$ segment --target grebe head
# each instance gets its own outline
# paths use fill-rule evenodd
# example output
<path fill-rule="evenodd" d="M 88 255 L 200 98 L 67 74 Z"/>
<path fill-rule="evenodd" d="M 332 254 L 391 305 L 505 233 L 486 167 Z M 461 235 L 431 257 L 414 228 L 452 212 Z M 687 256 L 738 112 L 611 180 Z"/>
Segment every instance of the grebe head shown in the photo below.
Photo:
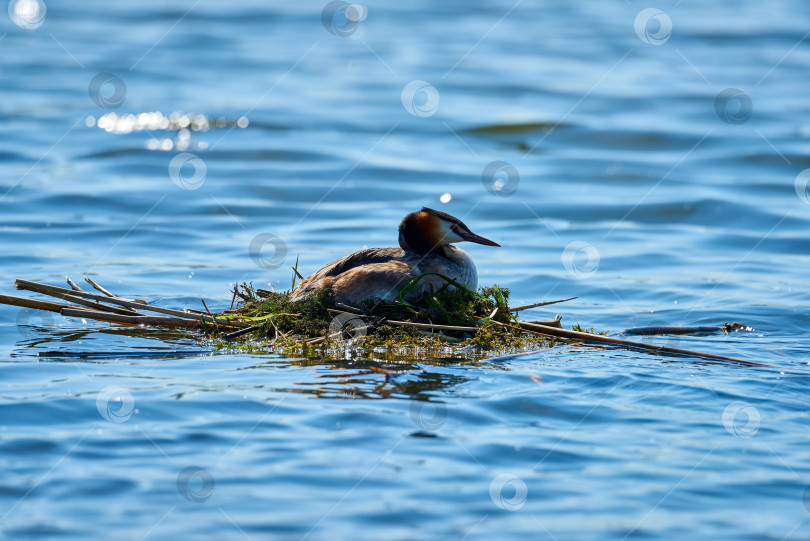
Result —
<path fill-rule="evenodd" d="M 495 242 L 475 234 L 460 220 L 446 213 L 424 207 L 420 211 L 409 214 L 403 219 L 399 227 L 399 243 L 402 248 L 420 253 L 431 253 L 438 250 L 442 245 L 466 241 L 491 246 L 501 246 Z"/>

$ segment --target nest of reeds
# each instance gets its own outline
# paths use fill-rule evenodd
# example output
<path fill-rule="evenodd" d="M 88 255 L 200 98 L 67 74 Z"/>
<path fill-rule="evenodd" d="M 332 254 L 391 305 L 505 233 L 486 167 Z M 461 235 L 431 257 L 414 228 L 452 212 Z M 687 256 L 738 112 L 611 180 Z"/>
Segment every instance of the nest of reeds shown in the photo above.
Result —
<path fill-rule="evenodd" d="M 509 290 L 495 286 L 472 291 L 446 277 L 447 285 L 414 302 L 405 300 L 405 295 L 422 277 L 417 277 L 404 287 L 395 301 L 370 300 L 359 306 L 342 305 L 324 295 L 297 302 L 291 301 L 291 292 L 279 293 L 254 288 L 250 283 L 234 286 L 231 308 L 218 314 L 212 313 L 203 300 L 204 311 L 189 308 L 179 309 L 154 305 L 143 300 L 115 295 L 89 278 L 84 278 L 97 292 L 87 291 L 68 278 L 70 289 L 21 279 L 15 280 L 15 287 L 53 298 L 57 301 L 0 294 L 0 303 L 24 308 L 58 313 L 64 316 L 106 322 L 127 327 L 145 327 L 199 329 L 218 346 L 302 354 L 345 358 L 347 354 L 399 354 L 412 358 L 482 357 L 550 346 L 557 342 L 586 344 L 599 347 L 615 347 L 677 357 L 692 357 L 711 362 L 725 362 L 739 365 L 776 368 L 758 362 L 609 336 L 576 326 L 571 329 L 562 328 L 560 315 L 550 321 L 525 321 L 517 319 L 520 311 L 571 300 L 577 297 L 512 307 L 508 304 Z M 717 326 L 661 326 L 626 329 L 618 335 L 702 334 L 753 331 L 751 327 L 735 322 Z"/>
<path fill-rule="evenodd" d="M 373 353 L 388 352 L 413 353 L 469 354 L 504 353 L 549 346 L 555 340 L 551 337 L 527 333 L 519 327 L 516 311 L 508 306 L 509 290 L 494 285 L 473 291 L 448 279 L 448 285 L 415 301 L 405 301 L 405 294 L 419 278 L 404 287 L 397 301 L 370 299 L 357 306 L 349 306 L 336 302 L 326 294 L 316 295 L 302 301 L 292 301 L 290 292 L 273 292 L 255 288 L 246 283 L 234 287 L 235 308 L 217 316 L 221 318 L 234 318 L 251 323 L 251 327 L 220 337 L 231 341 L 244 334 L 264 345 L 285 352 L 305 353 L 309 350 L 348 350 Z M 538 323 L 560 328 L 560 319 Z"/>

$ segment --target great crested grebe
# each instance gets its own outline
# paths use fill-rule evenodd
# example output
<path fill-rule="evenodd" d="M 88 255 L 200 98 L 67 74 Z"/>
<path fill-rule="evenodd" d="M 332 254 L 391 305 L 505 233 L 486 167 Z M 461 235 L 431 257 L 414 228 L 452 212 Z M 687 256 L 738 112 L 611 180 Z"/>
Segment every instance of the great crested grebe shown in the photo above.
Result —
<path fill-rule="evenodd" d="M 465 241 L 491 246 L 501 246 L 495 242 L 475 234 L 460 220 L 446 213 L 424 207 L 419 211 L 408 214 L 399 225 L 399 248 L 370 248 L 353 253 L 331 263 L 302 281 L 292 294 L 292 301 L 305 299 L 318 292 L 333 293 L 335 301 L 350 305 L 356 305 L 373 298 L 392 300 L 398 298 L 400 289 L 422 273 L 437 273 L 457 281 L 473 290 L 477 290 L 477 272 L 474 263 L 467 253 L 451 244 Z M 430 275 L 420 280 L 405 297 L 410 300 L 418 299 L 423 293 L 442 288 L 447 282 L 438 276 Z"/>

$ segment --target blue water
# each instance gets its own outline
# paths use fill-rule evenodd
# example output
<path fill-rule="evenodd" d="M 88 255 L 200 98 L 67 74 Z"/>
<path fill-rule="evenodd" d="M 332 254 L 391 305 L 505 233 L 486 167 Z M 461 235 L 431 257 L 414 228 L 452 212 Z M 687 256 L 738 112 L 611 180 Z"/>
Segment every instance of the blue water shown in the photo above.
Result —
<path fill-rule="evenodd" d="M 504 247 L 469 246 L 482 282 L 511 288 L 515 303 L 579 296 L 578 300 L 525 314 L 610 331 L 645 325 L 714 325 L 738 320 L 756 330 L 703 336 L 655 337 L 648 341 L 749 359 L 776 367 L 759 369 L 585 346 L 561 346 L 532 355 L 491 361 L 335 361 L 240 354 L 213 354 L 191 335 L 133 331 L 0 305 L 0 535 L 5 538 L 236 539 L 806 539 L 810 520 L 808 266 L 810 107 L 807 97 L 810 5 L 805 2 L 662 2 L 653 8 L 640 2 L 373 2 L 366 9 L 315 2 L 93 2 L 47 2 L 46 13 L 22 9 L 21 27 L 0 11 L 0 294 L 16 294 L 15 277 L 56 284 L 89 276 L 117 294 L 175 307 L 227 309 L 234 282 L 286 289 L 296 257 L 306 272 L 363 246 L 392 246 L 400 217 L 424 205 L 450 212 Z"/>

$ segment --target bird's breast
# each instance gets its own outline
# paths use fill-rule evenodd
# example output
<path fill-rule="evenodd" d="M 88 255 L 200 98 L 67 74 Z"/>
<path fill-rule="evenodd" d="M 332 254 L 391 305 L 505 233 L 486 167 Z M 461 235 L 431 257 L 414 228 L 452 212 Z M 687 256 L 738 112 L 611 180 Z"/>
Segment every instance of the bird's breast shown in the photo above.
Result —
<path fill-rule="evenodd" d="M 421 255 L 415 254 L 419 261 L 412 264 L 418 274 L 425 273 L 433 273 L 440 274 L 457 281 L 474 291 L 477 289 L 477 272 L 474 262 L 466 252 L 461 249 L 451 245 L 446 245 L 442 254 Z M 432 285 L 435 290 L 447 284 L 444 280 L 438 277 L 432 276 L 423 278 L 428 281 L 425 286 Z"/>

